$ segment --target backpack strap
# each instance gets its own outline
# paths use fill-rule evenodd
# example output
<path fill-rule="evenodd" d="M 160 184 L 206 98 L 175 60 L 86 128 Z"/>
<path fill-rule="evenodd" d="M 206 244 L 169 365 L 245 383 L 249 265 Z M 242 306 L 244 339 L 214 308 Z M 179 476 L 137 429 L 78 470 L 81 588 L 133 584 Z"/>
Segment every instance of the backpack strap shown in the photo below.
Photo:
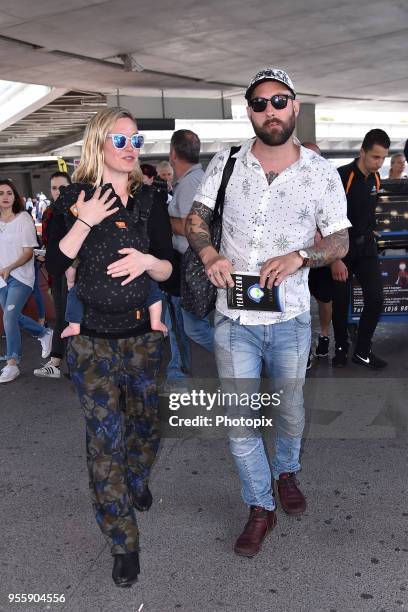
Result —
<path fill-rule="evenodd" d="M 224 167 L 221 181 L 216 200 L 213 217 L 219 216 L 222 217 L 224 205 L 226 188 L 231 176 L 235 165 L 236 159 L 233 155 L 234 155 L 241 149 L 240 145 L 231 147 L 228 159 Z"/>

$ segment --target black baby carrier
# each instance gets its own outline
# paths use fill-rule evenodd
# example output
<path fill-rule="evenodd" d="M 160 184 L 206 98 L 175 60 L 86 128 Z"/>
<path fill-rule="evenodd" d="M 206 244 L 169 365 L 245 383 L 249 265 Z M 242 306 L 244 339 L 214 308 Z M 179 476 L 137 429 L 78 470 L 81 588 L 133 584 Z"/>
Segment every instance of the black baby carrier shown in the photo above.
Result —
<path fill-rule="evenodd" d="M 133 195 L 134 205 L 129 209 L 123 206 L 118 196 L 111 208 L 118 206 L 119 210 L 91 229 L 78 254 L 79 262 L 76 279 L 77 294 L 84 305 L 84 318 L 82 324 L 89 329 L 101 332 L 115 332 L 134 328 L 140 322 L 148 319 L 148 312 L 145 305 L 151 283 L 146 272 L 126 285 L 121 284 L 127 277 L 114 278 L 106 273 L 108 265 L 122 258 L 118 251 L 124 248 L 133 248 L 143 253 L 148 253 L 149 245 L 147 230 L 147 222 L 153 202 L 154 191 L 145 185 Z M 75 205 L 81 191 L 85 191 L 85 201 L 92 199 L 95 188 L 88 184 L 76 183 L 61 189 L 61 194 L 56 203 L 58 209 L 65 214 L 67 229 L 71 228 L 77 217 Z M 111 183 L 102 186 L 102 194 L 108 189 L 112 189 L 111 199 L 115 195 Z"/>

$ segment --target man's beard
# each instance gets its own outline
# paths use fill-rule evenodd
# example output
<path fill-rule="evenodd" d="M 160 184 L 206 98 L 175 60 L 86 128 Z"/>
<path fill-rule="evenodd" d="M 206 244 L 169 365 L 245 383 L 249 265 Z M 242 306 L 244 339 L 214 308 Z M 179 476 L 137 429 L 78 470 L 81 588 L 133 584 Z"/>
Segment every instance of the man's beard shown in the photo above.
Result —
<path fill-rule="evenodd" d="M 269 146 L 278 146 L 286 143 L 293 133 L 295 128 L 295 114 L 293 113 L 289 120 L 286 123 L 278 119 L 269 119 L 261 126 L 255 124 L 251 117 L 251 122 L 256 136 L 265 144 Z M 272 123 L 275 124 L 277 129 L 270 131 L 268 129 L 268 125 Z"/>

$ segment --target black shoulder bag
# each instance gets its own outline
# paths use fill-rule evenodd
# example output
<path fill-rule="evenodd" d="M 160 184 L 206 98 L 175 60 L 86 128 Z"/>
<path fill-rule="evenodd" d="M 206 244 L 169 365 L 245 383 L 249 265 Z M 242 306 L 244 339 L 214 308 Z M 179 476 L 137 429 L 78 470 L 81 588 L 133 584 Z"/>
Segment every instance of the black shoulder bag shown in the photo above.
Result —
<path fill-rule="evenodd" d="M 199 256 L 190 245 L 183 256 L 181 266 L 181 305 L 184 309 L 200 318 L 204 317 L 214 309 L 217 296 L 217 288 L 211 282 L 206 275 L 204 266 Z M 219 252 L 221 244 L 222 224 L 222 219 L 226 188 L 233 171 L 236 159 L 232 157 L 241 147 L 231 147 L 229 156 L 223 171 L 221 182 L 218 192 L 212 217 L 209 226 L 212 245 Z"/>

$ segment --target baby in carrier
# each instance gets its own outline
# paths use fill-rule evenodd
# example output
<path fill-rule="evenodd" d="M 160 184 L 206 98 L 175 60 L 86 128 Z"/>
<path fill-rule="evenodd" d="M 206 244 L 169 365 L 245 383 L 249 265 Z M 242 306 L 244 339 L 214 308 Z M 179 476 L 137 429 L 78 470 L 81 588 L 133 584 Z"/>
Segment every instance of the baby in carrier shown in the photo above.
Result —
<path fill-rule="evenodd" d="M 84 305 L 78 296 L 75 284 L 77 261 L 77 259 L 66 271 L 66 275 L 68 291 L 65 318 L 68 324 L 61 334 L 61 338 L 77 335 L 81 333 L 81 324 L 84 314 Z M 151 328 L 154 331 L 161 331 L 166 336 L 168 332 L 167 326 L 161 321 L 163 293 L 159 288 L 157 282 L 150 280 L 150 290 L 145 304 L 148 308 Z"/>
<path fill-rule="evenodd" d="M 138 196 L 139 214 L 134 214 L 118 202 L 119 210 L 100 224 L 93 227 L 83 245 L 74 264 L 67 269 L 66 274 L 68 288 L 67 303 L 65 319 L 69 324 L 61 334 L 62 338 L 81 334 L 81 323 L 87 324 L 87 315 L 92 311 L 90 318 L 100 331 L 113 331 L 134 327 L 144 319 L 143 314 L 147 307 L 151 330 L 167 333 L 167 328 L 161 321 L 163 295 L 157 283 L 144 274 L 125 285 L 121 284 L 121 279 L 107 275 L 107 265 L 116 259 L 120 248 L 132 247 L 144 253 L 148 253 L 147 220 L 149 211 L 152 204 L 152 194 L 144 186 Z M 90 185 L 73 184 L 64 189 L 58 202 L 58 209 L 64 213 L 68 227 L 75 223 L 76 211 L 74 204 L 81 190 L 85 191 L 85 200 L 92 198 L 93 189 Z M 112 185 L 103 185 L 104 191 Z"/>

